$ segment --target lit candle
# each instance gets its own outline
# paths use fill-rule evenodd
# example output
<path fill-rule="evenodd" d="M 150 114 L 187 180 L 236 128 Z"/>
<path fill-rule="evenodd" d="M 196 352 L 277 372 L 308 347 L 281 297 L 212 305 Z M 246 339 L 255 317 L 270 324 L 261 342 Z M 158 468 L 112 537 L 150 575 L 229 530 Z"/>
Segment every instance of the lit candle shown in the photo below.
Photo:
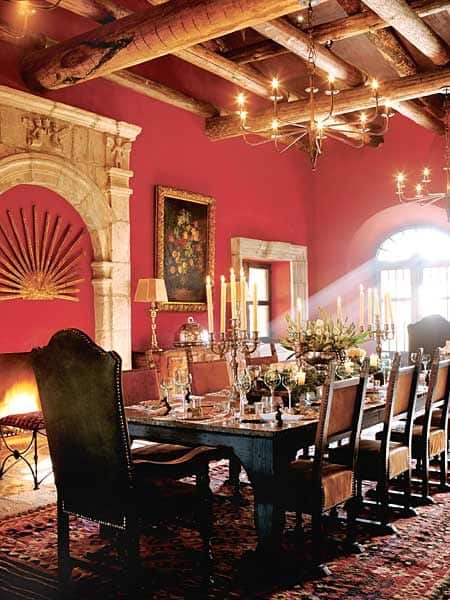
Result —
<path fill-rule="evenodd" d="M 359 325 L 362 329 L 364 326 L 364 288 L 362 284 L 360 284 L 359 299 Z"/>
<path fill-rule="evenodd" d="M 306 372 L 302 370 L 300 370 L 297 375 L 297 385 L 303 385 L 305 384 L 306 376 Z"/>
<path fill-rule="evenodd" d="M 225 278 L 222 274 L 221 279 L 221 292 L 220 315 L 220 333 L 225 333 L 226 327 L 226 285 Z"/>
<path fill-rule="evenodd" d="M 247 296 L 247 287 L 245 275 L 243 268 L 241 268 L 240 273 L 240 309 L 241 325 L 241 329 L 245 331 L 247 330 L 247 308 L 246 304 Z"/>
<path fill-rule="evenodd" d="M 376 354 L 371 354 L 369 359 L 369 363 L 370 367 L 378 368 L 378 355 Z"/>
<path fill-rule="evenodd" d="M 230 284 L 231 306 L 231 318 L 234 319 L 236 318 L 236 286 L 235 273 L 233 268 L 231 268 L 230 271 Z"/>
<path fill-rule="evenodd" d="M 298 296 L 297 298 L 296 307 L 296 326 L 298 331 L 302 330 L 301 329 L 302 323 L 302 317 L 301 300 Z"/>
<path fill-rule="evenodd" d="M 380 319 L 380 305 L 379 300 L 378 289 L 374 287 L 373 294 L 373 304 L 374 320 L 375 322 Z"/>
<path fill-rule="evenodd" d="M 214 331 L 213 305 L 212 300 L 212 292 L 211 277 L 208 275 L 206 279 L 206 293 L 207 301 L 208 323 L 208 329 L 209 333 L 213 333 Z"/>
<path fill-rule="evenodd" d="M 258 322 L 257 311 L 258 301 L 257 290 L 257 286 L 256 282 L 253 286 L 253 319 L 252 328 L 253 332 L 257 332 L 258 330 Z"/>
<path fill-rule="evenodd" d="M 372 288 L 368 288 L 367 297 L 367 317 L 368 325 L 371 325 L 373 320 L 372 307 Z"/>
<path fill-rule="evenodd" d="M 341 321 L 341 323 L 343 319 L 342 308 L 342 301 L 341 296 L 338 296 L 337 299 L 337 321 Z"/>
<path fill-rule="evenodd" d="M 386 306 L 386 322 L 392 325 L 393 321 L 392 304 L 391 300 L 391 296 L 390 292 L 387 292 L 385 296 Z"/>

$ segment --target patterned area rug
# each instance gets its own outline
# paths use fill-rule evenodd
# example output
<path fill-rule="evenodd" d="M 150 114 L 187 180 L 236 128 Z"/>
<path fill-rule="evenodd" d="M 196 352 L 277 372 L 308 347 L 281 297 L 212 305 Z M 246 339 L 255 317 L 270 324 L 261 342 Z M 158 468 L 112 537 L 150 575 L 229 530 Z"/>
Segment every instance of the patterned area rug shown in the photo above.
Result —
<path fill-rule="evenodd" d="M 199 536 L 191 530 L 172 526 L 152 530 L 141 537 L 141 552 L 148 577 L 148 590 L 138 597 L 145 599 L 243 598 L 300 599 L 412 600 L 421 598 L 433 600 L 450 598 L 450 494 L 436 494 L 437 505 L 419 508 L 419 516 L 395 521 L 400 536 L 373 536 L 373 532 L 361 527 L 358 540 L 364 544 L 365 552 L 359 555 L 345 555 L 342 544 L 344 529 L 339 523 L 330 526 L 331 534 L 338 539 L 327 544 L 326 551 L 332 576 L 319 580 L 312 579 L 305 570 L 309 546 L 298 548 L 290 535 L 286 535 L 281 570 L 284 574 L 281 583 L 265 583 L 264 573 L 257 573 L 250 588 L 238 577 L 244 552 L 254 548 L 256 541 L 253 524 L 251 487 L 244 487 L 243 492 L 249 502 L 246 506 L 235 507 L 226 495 L 231 491 L 222 485 L 227 471 L 222 464 L 213 469 L 212 486 L 218 496 L 214 503 L 215 519 L 214 537 L 212 541 L 215 558 L 212 583 L 206 585 L 199 568 L 201 546 Z M 101 575 L 74 569 L 72 594 L 59 595 L 56 580 L 56 522 L 55 507 L 51 506 L 0 520 L 0 599 L 5 600 L 62 600 L 91 598 L 118 599 L 127 597 L 124 576 L 120 577 L 120 562 L 111 543 L 99 538 L 97 525 L 79 520 L 71 521 L 71 553 L 98 565 L 109 567 Z M 111 568 L 117 570 L 118 577 L 111 576 Z M 272 576 L 280 571 L 274 564 Z M 306 541 L 310 538 L 306 526 Z M 288 526 L 294 524 L 290 516 Z"/>

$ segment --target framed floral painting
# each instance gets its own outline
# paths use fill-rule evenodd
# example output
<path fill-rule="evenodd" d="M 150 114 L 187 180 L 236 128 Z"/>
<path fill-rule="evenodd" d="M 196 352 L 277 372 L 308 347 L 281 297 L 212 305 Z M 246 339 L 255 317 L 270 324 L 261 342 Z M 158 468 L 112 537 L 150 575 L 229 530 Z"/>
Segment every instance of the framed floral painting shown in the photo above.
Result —
<path fill-rule="evenodd" d="M 169 302 L 159 307 L 163 310 L 174 311 L 206 311 L 206 298 L 205 281 L 208 274 L 214 277 L 215 223 L 215 199 L 208 196 L 164 186 L 156 186 L 156 278 L 164 278 Z"/>

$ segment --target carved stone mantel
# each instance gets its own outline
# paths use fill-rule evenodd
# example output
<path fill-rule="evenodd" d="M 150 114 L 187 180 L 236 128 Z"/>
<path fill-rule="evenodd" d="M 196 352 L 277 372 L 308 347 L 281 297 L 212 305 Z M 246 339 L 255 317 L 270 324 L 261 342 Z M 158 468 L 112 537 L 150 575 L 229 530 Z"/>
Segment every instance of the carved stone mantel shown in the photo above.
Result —
<path fill-rule="evenodd" d="M 116 350 L 122 357 L 124 369 L 131 366 L 130 240 L 129 199 L 132 191 L 128 183 L 133 174 L 129 169 L 129 159 L 132 143 L 141 131 L 140 127 L 0 85 L 0 194 L 19 184 L 37 185 L 49 188 L 63 197 L 75 208 L 84 220 L 92 242 L 93 258 L 92 262 L 95 318 L 95 340 L 103 347 Z"/>

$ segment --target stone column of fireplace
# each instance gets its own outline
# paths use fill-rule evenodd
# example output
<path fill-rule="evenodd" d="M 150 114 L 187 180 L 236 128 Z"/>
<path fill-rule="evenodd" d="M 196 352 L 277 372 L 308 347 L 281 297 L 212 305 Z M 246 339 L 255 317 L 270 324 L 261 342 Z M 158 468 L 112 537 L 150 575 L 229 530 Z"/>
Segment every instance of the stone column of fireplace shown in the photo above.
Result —
<path fill-rule="evenodd" d="M 132 192 L 128 183 L 133 174 L 129 169 L 129 159 L 132 143 L 142 129 L 138 126 L 107 118 L 103 116 L 0 85 L 0 193 L 19 184 L 33 184 L 49 188 L 64 197 L 80 214 L 90 235 L 93 249 L 92 282 L 94 292 L 95 340 L 103 347 L 116 350 L 122 357 L 124 369 L 131 367 L 130 243 L 129 198 Z"/>

